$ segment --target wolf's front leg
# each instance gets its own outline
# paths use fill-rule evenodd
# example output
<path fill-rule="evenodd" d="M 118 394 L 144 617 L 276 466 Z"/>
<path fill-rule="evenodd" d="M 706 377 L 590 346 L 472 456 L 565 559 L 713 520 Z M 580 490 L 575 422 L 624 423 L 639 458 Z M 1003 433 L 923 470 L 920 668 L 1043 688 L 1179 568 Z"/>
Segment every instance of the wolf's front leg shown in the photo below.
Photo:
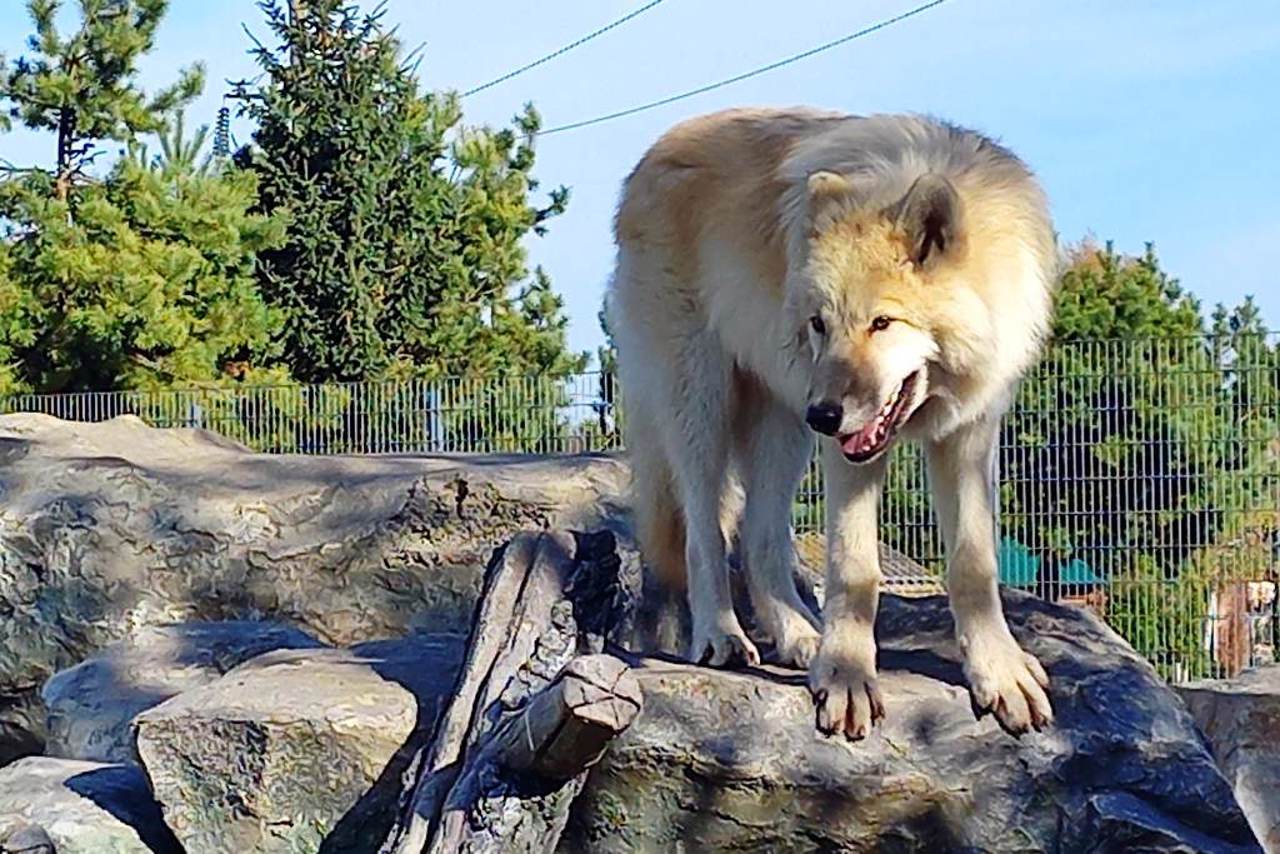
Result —
<path fill-rule="evenodd" d="M 1021 649 L 1008 628 L 999 596 L 994 520 L 994 460 L 999 420 L 985 418 L 926 448 L 929 476 L 938 520 L 948 552 L 947 587 L 959 645 L 964 656 L 964 668 L 978 712 L 993 711 L 1004 729 L 1018 735 L 1033 727 L 1038 730 L 1052 722 L 1052 708 L 1047 694 L 1048 676 L 1036 658 Z"/>
<path fill-rule="evenodd" d="M 882 458 L 857 466 L 845 461 L 836 443 L 826 443 L 823 449 L 827 499 L 826 522 L 827 546 L 827 568 L 823 608 L 823 631 L 818 654 L 810 668 L 809 685 L 815 701 L 817 728 L 828 734 L 839 733 L 852 740 L 863 739 L 884 715 L 883 701 L 877 685 L 874 628 L 881 577 L 878 552 L 877 507 L 886 464 Z"/>

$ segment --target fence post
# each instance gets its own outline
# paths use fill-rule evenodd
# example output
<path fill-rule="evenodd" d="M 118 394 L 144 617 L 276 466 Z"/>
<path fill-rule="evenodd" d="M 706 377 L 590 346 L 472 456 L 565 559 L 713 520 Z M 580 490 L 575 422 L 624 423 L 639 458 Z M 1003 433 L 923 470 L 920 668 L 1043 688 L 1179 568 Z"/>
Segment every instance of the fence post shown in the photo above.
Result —
<path fill-rule="evenodd" d="M 426 421 L 426 429 L 425 434 L 428 438 L 428 450 L 433 453 L 440 453 L 443 449 L 443 418 L 440 408 L 441 397 L 436 382 L 432 381 L 426 388 L 425 392 L 426 400 L 426 410 L 424 414 Z"/>

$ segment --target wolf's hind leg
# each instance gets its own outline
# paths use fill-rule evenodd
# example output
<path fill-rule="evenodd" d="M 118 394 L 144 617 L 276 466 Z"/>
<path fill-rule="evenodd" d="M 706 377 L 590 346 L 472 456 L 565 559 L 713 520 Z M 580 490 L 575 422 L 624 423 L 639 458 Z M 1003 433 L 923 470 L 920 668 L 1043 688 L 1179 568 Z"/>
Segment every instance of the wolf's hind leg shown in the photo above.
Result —
<path fill-rule="evenodd" d="M 747 495 L 740 533 L 751 600 L 759 627 L 773 642 L 780 662 L 800 668 L 807 668 L 816 653 L 820 637 L 817 619 L 799 597 L 795 584 L 795 553 L 790 522 L 792 501 L 812 452 L 812 434 L 802 420 L 758 388 L 748 388 L 740 397 L 745 398 L 734 418 L 739 432 L 735 448 Z"/>
<path fill-rule="evenodd" d="M 758 664 L 758 652 L 745 633 L 733 609 L 729 583 L 725 540 L 722 528 L 722 505 L 728 485 L 732 369 L 726 354 L 711 334 L 702 332 L 680 340 L 666 362 L 674 374 L 663 392 L 668 396 L 666 410 L 670 416 L 663 424 L 663 442 L 685 514 L 688 593 L 692 627 L 691 660 L 719 666 L 735 661 Z"/>

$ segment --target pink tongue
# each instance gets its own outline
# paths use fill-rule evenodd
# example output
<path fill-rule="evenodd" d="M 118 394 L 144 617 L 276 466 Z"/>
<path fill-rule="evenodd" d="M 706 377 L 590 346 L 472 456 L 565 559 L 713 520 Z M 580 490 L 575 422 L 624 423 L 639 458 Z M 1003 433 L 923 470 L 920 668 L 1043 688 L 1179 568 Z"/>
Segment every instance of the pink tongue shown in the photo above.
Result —
<path fill-rule="evenodd" d="M 863 450 L 863 446 L 872 444 L 876 428 L 876 421 L 874 420 L 861 430 L 846 437 L 842 442 L 842 449 L 845 453 L 850 454 L 858 453 Z"/>

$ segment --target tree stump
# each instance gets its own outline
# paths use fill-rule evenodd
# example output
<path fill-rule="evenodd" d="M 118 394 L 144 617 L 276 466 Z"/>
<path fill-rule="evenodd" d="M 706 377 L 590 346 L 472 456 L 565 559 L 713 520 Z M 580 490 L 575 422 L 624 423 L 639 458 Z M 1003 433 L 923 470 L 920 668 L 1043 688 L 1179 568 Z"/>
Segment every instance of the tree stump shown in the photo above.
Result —
<path fill-rule="evenodd" d="M 582 785 L 586 769 L 601 757 L 610 740 L 627 728 L 642 707 L 638 684 L 625 663 L 603 651 L 609 632 L 619 621 L 625 603 L 618 586 L 618 559 L 612 534 L 523 533 L 495 553 L 486 573 L 485 584 L 456 693 L 428 743 L 419 750 L 406 775 L 400 815 L 381 850 L 386 854 L 469 851 L 553 851 L 567 820 L 569 807 Z"/>

